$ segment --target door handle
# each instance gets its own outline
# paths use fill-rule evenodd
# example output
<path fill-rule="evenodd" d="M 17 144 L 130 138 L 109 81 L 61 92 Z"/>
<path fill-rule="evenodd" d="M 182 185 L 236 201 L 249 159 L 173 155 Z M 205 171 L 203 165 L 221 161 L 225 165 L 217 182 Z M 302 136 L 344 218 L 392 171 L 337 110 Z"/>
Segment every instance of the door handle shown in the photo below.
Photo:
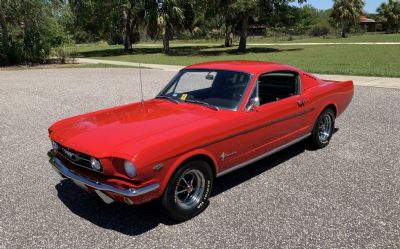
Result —
<path fill-rule="evenodd" d="M 298 100 L 297 103 L 299 107 L 304 107 L 305 103 L 304 99 L 300 99 L 302 100 Z"/>

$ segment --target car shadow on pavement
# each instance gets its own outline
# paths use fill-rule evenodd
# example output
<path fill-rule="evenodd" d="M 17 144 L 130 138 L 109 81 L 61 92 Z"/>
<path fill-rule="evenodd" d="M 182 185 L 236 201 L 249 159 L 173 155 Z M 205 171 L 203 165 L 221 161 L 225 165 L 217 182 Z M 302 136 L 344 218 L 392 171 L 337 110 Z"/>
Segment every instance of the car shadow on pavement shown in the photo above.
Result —
<path fill-rule="evenodd" d="M 269 170 L 302 153 L 307 150 L 311 150 L 311 149 L 306 141 L 302 141 L 281 151 L 267 157 L 249 165 L 245 167 L 228 174 L 220 177 L 216 179 L 214 183 L 213 192 L 212 196 L 216 196 L 253 178 Z"/>
<path fill-rule="evenodd" d="M 253 178 L 277 166 L 306 151 L 314 151 L 318 149 L 311 147 L 307 139 L 306 139 L 289 147 L 269 156 L 247 166 L 220 177 L 214 182 L 213 191 L 212 197 L 216 196 Z M 339 128 L 334 128 L 333 133 L 334 134 L 339 131 Z"/>
<path fill-rule="evenodd" d="M 55 186 L 60 200 L 75 214 L 87 220 L 100 227 L 117 231 L 126 235 L 134 236 L 142 234 L 158 226 L 160 223 L 168 225 L 172 225 L 172 222 L 164 215 L 160 211 L 155 201 L 138 206 L 130 206 L 123 203 L 117 203 L 105 204 L 95 193 L 89 193 L 75 185 L 70 179 L 63 179 L 60 183 Z"/>
<path fill-rule="evenodd" d="M 105 204 L 96 194 L 88 193 L 80 188 L 68 179 L 63 179 L 56 187 L 59 199 L 75 214 L 91 222 L 96 225 L 106 229 L 111 229 L 127 235 L 133 236 L 142 234 L 155 228 L 160 224 L 169 225 L 175 225 L 176 223 L 166 217 L 160 210 L 155 201 L 145 204 L 137 206 L 130 206 L 120 203 Z M 279 152 L 229 174 L 223 176 L 216 179 L 212 196 L 212 198 L 255 177 L 269 170 L 302 153 L 307 150 L 311 150 L 308 145 L 307 141 L 302 141 Z"/>

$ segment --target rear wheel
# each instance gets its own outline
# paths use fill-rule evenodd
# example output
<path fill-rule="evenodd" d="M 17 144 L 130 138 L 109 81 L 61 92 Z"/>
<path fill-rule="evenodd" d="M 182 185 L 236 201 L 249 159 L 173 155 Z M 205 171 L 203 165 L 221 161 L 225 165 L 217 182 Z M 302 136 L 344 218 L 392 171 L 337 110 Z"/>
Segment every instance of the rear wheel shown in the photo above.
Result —
<path fill-rule="evenodd" d="M 329 143 L 332 136 L 334 130 L 335 120 L 335 115 L 332 109 L 328 108 L 323 111 L 318 118 L 314 126 L 314 128 L 312 132 L 312 136 L 310 138 L 311 145 L 315 148 L 318 149 L 326 147 Z"/>
<path fill-rule="evenodd" d="M 177 221 L 185 221 L 201 213 L 208 205 L 208 200 L 211 193 L 213 181 L 213 175 L 210 166 L 205 161 L 191 161 L 186 163 L 175 172 L 167 186 L 161 201 L 162 206 L 168 216 Z"/>

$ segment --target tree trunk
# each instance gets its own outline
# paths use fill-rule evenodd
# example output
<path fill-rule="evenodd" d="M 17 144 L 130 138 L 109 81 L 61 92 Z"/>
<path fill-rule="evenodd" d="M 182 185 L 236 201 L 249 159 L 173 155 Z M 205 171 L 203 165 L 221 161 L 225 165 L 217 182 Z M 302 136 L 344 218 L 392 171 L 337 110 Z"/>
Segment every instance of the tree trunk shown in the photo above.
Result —
<path fill-rule="evenodd" d="M 131 30 L 130 23 L 131 17 L 131 13 L 130 9 L 126 8 L 125 7 L 123 11 L 124 27 L 124 47 L 124 51 L 127 52 L 131 50 L 133 50 L 132 49 L 131 34 L 130 36 Z"/>
<path fill-rule="evenodd" d="M 342 38 L 346 38 L 346 26 L 343 24 L 341 28 L 341 36 Z"/>
<path fill-rule="evenodd" d="M 6 24 L 5 20 L 1 19 L 0 22 L 0 26 L 2 30 L 2 43 L 5 51 L 8 53 L 9 45 L 9 37 L 7 24 Z"/>
<path fill-rule="evenodd" d="M 232 31 L 232 26 L 228 24 L 226 24 L 225 27 L 225 47 L 231 47 L 232 45 L 232 41 L 233 43 L 231 35 Z"/>
<path fill-rule="evenodd" d="M 170 31 L 167 24 L 163 27 L 163 38 L 162 36 L 163 42 L 163 53 L 168 54 L 170 53 L 170 46 L 169 42 L 170 38 Z"/>
<path fill-rule="evenodd" d="M 389 34 L 393 33 L 392 32 L 392 28 L 390 23 L 388 21 L 386 33 Z"/>
<path fill-rule="evenodd" d="M 247 35 L 248 17 L 248 13 L 244 13 L 242 17 L 242 25 L 240 33 L 240 39 L 239 43 L 238 52 L 244 52 L 246 51 Z"/>

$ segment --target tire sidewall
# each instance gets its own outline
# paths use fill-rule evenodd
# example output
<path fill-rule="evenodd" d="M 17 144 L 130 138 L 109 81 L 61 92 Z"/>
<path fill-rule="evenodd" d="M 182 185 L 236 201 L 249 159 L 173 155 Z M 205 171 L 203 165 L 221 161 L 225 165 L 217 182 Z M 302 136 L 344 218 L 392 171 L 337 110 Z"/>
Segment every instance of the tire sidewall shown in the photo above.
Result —
<path fill-rule="evenodd" d="M 314 126 L 313 133 L 312 131 L 313 138 L 313 142 L 314 146 L 318 148 L 322 148 L 328 145 L 332 137 L 335 127 L 335 115 L 331 108 L 324 110 L 319 116 Z M 331 119 L 332 124 L 332 128 L 329 135 L 328 139 L 325 141 L 321 141 L 319 137 L 319 123 L 324 116 L 327 116 L 325 115 L 329 115 Z"/>
<path fill-rule="evenodd" d="M 211 194 L 213 183 L 213 175 L 210 166 L 206 162 L 202 161 L 191 161 L 186 163 L 175 172 L 171 178 L 169 182 L 162 198 L 162 205 L 164 209 L 169 216 L 175 220 L 180 221 L 184 221 L 189 219 L 197 215 L 203 211 L 207 207 L 209 202 L 209 198 Z M 184 209 L 179 206 L 175 197 L 175 190 L 178 183 L 179 178 L 187 172 L 194 169 L 199 171 L 203 174 L 205 181 L 205 188 L 204 193 L 201 199 L 198 204 L 193 207 L 189 209 Z"/>

